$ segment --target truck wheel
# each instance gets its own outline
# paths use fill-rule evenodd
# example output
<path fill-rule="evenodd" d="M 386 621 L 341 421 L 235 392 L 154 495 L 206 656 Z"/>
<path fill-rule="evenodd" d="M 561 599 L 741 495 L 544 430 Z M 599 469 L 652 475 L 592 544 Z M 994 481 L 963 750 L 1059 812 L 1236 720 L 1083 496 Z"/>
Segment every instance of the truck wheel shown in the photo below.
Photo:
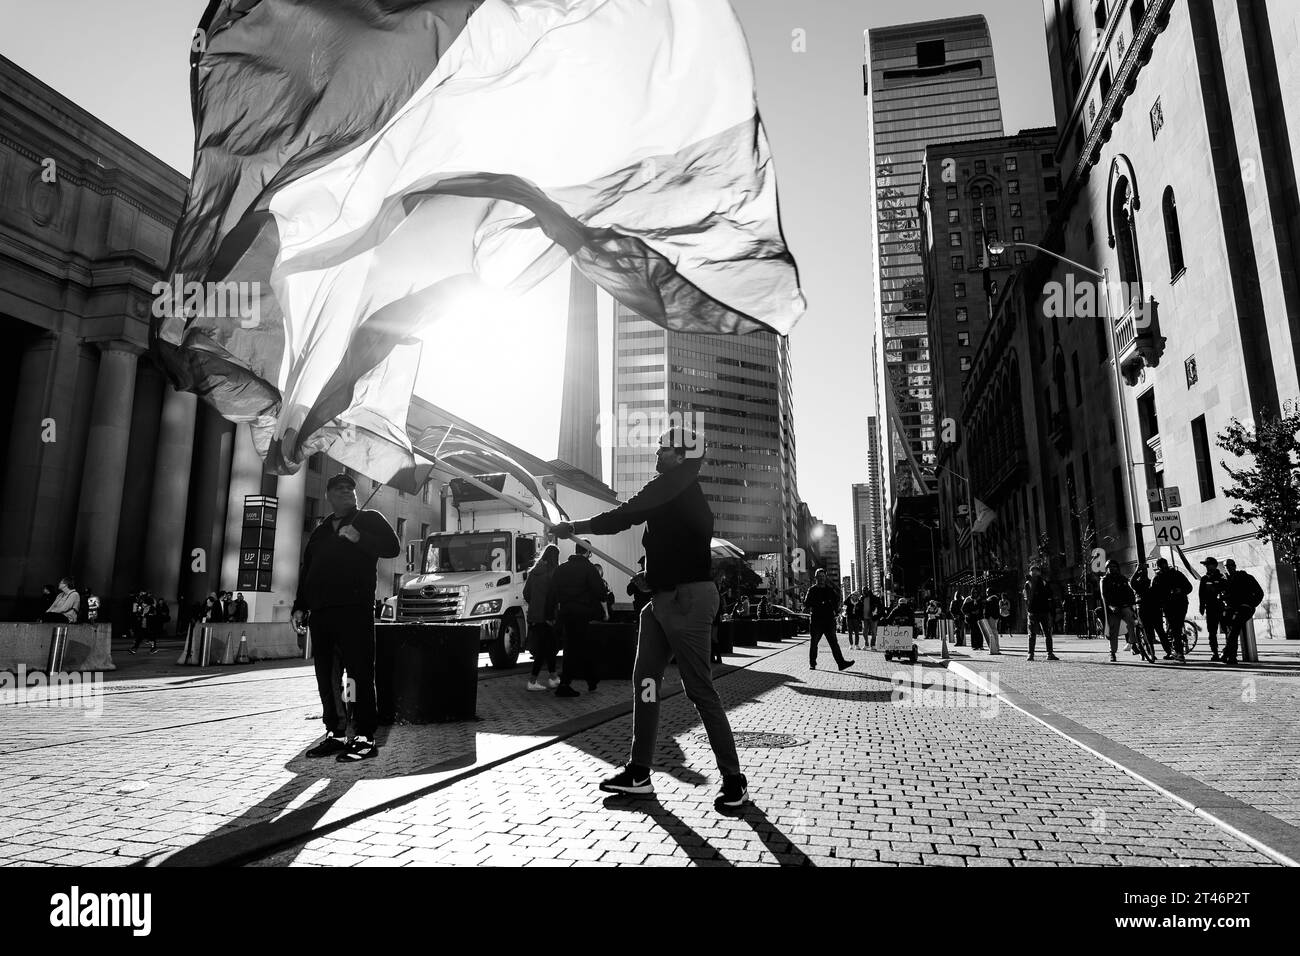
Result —
<path fill-rule="evenodd" d="M 513 612 L 505 617 L 500 625 L 498 635 L 489 647 L 489 655 L 492 666 L 497 669 L 513 668 L 516 664 L 522 649 L 521 627 L 518 612 Z"/>

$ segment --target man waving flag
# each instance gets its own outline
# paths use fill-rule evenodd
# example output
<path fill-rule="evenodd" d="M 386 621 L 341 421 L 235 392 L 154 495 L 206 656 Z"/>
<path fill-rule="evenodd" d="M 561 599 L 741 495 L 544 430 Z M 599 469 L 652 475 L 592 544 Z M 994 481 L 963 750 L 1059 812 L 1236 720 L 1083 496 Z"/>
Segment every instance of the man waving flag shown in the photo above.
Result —
<path fill-rule="evenodd" d="M 200 297 L 170 304 L 153 324 L 154 347 L 178 386 L 201 394 L 231 421 L 248 422 L 270 469 L 290 473 L 317 450 L 381 481 L 412 462 L 404 421 L 421 353 L 415 336 L 479 283 L 525 291 L 568 260 L 631 309 L 669 329 L 714 333 L 788 332 L 804 308 L 795 267 L 781 234 L 770 152 L 756 109 L 749 52 L 728 0 L 212 0 L 196 36 L 191 75 L 197 151 L 190 195 L 174 241 L 169 289 L 187 283 L 246 283 L 257 294 L 255 315 L 215 315 Z"/>

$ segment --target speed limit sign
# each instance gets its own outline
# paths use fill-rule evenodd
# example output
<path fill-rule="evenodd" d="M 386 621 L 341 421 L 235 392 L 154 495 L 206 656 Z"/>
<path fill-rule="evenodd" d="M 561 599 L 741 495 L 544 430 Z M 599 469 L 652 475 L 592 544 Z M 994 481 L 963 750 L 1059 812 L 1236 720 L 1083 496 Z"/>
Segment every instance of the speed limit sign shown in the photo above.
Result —
<path fill-rule="evenodd" d="M 1157 546 L 1181 546 L 1184 540 L 1180 517 L 1178 512 L 1152 512 L 1152 520 Z"/>

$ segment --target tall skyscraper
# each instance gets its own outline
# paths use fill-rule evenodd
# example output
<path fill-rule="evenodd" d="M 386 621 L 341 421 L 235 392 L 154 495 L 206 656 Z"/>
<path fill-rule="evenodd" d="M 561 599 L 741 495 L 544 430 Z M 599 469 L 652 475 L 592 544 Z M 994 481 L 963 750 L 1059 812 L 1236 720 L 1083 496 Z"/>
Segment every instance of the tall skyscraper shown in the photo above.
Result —
<path fill-rule="evenodd" d="M 863 580 L 869 583 L 874 592 L 878 595 L 883 593 L 886 530 L 883 481 L 880 463 L 880 433 L 877 416 L 869 416 L 868 421 L 868 506 L 872 520 L 870 536 L 865 554 L 868 563 L 863 573 Z"/>
<path fill-rule="evenodd" d="M 598 350 L 597 293 L 596 285 L 575 267 L 571 267 L 569 307 L 561 412 L 558 457 L 603 481 L 603 465 L 597 434 L 600 399 Z"/>
<path fill-rule="evenodd" d="M 920 230 L 917 209 L 924 153 L 927 144 L 1002 135 L 1003 130 L 991 39 L 986 20 L 981 15 L 871 30 L 868 39 L 867 82 L 876 198 L 875 219 L 880 350 L 876 371 L 881 411 L 888 425 L 883 431 L 882 512 L 888 512 L 897 497 L 934 492 L 935 437 L 922 435 L 923 415 L 932 414 L 933 395 Z"/>
<path fill-rule="evenodd" d="M 752 556 L 786 552 L 793 532 L 789 499 L 797 500 L 787 341 L 772 333 L 758 333 L 736 337 L 668 332 L 619 304 L 614 309 L 614 487 L 622 498 L 636 492 L 654 475 L 656 430 L 679 420 L 703 432 L 708 444 L 707 462 L 701 474 L 701 483 L 715 515 L 715 535 L 729 540 Z"/>
<path fill-rule="evenodd" d="M 852 487 L 852 501 L 854 544 L 854 556 L 853 561 L 855 586 L 862 587 L 874 584 L 871 575 L 871 563 L 872 545 L 875 529 L 875 515 L 872 509 L 871 489 L 869 483 L 855 483 Z"/>

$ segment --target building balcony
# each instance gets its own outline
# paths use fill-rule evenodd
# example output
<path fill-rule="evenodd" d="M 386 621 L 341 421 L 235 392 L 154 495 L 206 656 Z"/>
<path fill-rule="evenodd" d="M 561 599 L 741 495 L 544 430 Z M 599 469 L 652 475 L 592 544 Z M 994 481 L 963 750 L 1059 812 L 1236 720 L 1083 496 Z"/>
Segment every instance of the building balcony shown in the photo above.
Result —
<path fill-rule="evenodd" d="M 1116 350 L 1119 357 L 1121 374 L 1128 385 L 1133 386 L 1139 382 L 1145 367 L 1157 368 L 1164 351 L 1166 340 L 1160 333 L 1158 302 L 1150 296 L 1145 302 L 1135 299 L 1130 302 L 1124 313 L 1115 320 Z"/>
<path fill-rule="evenodd" d="M 1065 454 L 1069 451 L 1072 441 L 1072 432 L 1070 419 L 1067 411 L 1062 409 L 1052 414 L 1050 419 L 1048 436 L 1051 443 L 1058 453 Z"/>

